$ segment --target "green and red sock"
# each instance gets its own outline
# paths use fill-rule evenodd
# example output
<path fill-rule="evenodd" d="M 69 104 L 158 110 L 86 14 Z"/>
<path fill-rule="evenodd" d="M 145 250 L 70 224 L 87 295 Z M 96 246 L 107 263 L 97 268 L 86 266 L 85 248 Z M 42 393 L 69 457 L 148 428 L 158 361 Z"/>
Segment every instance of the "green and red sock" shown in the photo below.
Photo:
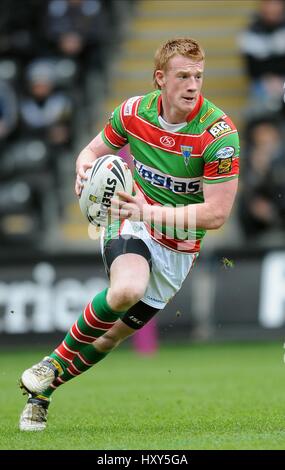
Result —
<path fill-rule="evenodd" d="M 83 313 L 73 325 L 62 342 L 50 356 L 59 364 L 63 372 L 51 385 L 47 390 L 41 394 L 45 397 L 49 397 L 57 387 L 66 382 L 79 375 L 87 370 L 105 357 L 107 353 L 103 353 L 96 350 L 96 348 L 92 343 L 113 326 L 117 319 L 121 317 L 126 312 L 115 312 L 111 309 L 106 300 L 107 288 L 94 298 L 86 307 Z"/>
<path fill-rule="evenodd" d="M 62 363 L 63 360 L 63 368 L 66 368 L 66 365 L 71 363 L 80 350 L 88 344 L 92 343 L 114 325 L 115 321 L 119 318 L 119 314 L 112 311 L 103 296 L 104 292 L 95 297 L 94 300 L 87 305 L 83 313 L 79 318 L 72 326 L 69 332 L 61 343 L 50 356 Z"/>

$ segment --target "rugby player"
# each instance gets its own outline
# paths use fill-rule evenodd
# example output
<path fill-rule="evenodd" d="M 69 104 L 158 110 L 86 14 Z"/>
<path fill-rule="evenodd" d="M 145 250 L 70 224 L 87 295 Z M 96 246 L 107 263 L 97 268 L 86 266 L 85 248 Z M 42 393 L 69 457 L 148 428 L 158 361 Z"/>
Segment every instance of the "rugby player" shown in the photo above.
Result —
<path fill-rule="evenodd" d="M 126 338 L 145 325 L 177 293 L 198 255 L 206 231 L 220 228 L 229 216 L 237 192 L 239 143 L 238 134 L 234 124 L 225 113 L 201 94 L 203 79 L 205 54 L 200 45 L 192 38 L 177 38 L 166 42 L 156 51 L 153 77 L 155 90 L 143 96 L 130 97 L 115 109 L 106 127 L 80 153 L 76 162 L 76 172 L 75 193 L 80 196 L 86 173 L 96 158 L 115 152 L 129 143 L 135 166 L 134 175 L 136 194 L 132 196 L 120 192 L 120 198 L 112 200 L 111 215 L 115 220 L 106 228 L 102 245 L 102 255 L 110 280 L 109 288 L 98 294 L 88 305 L 57 348 L 37 364 L 24 371 L 21 378 L 21 387 L 30 395 L 20 418 L 20 429 L 24 431 L 39 431 L 46 428 L 47 412 L 51 395 L 59 386 L 76 377 L 100 361 Z"/>

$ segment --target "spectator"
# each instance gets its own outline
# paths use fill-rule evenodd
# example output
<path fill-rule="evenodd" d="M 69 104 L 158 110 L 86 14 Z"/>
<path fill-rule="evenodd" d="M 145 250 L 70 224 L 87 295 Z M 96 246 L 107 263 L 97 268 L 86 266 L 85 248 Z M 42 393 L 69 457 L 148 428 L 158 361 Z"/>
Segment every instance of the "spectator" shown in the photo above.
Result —
<path fill-rule="evenodd" d="M 260 6 L 255 18 L 244 32 L 240 35 L 239 40 L 240 48 L 245 60 L 248 75 L 251 81 L 251 92 L 253 100 L 253 106 L 255 111 L 263 113 L 265 109 L 275 112 L 281 111 L 283 106 L 283 88 L 285 76 L 285 0 L 260 0 Z"/>
<path fill-rule="evenodd" d="M 53 54 L 72 58 L 77 60 L 86 71 L 90 67 L 103 67 L 104 62 L 103 51 L 103 46 L 108 43 L 110 27 L 108 14 L 105 6 L 103 0 L 50 0 L 48 3 L 47 14 L 45 20 L 45 33 Z"/>
<path fill-rule="evenodd" d="M 250 129 L 248 145 L 248 154 L 244 165 L 243 178 L 243 188 L 241 194 L 239 210 L 241 226 L 247 239 L 257 237 L 271 230 L 285 230 L 285 158 L 284 145 L 281 130 L 275 121 L 263 119 L 258 121 L 251 125 Z"/>
<path fill-rule="evenodd" d="M 43 14 L 44 3 L 37 0 L 1 0 L 0 5 L 0 53 L 2 58 L 14 59 L 24 66 L 30 61 L 39 53 L 43 54 L 44 43 L 42 41 L 41 29 L 40 25 Z"/>
<path fill-rule="evenodd" d="M 0 141 L 3 142 L 11 135 L 16 128 L 17 124 L 18 114 L 18 108 L 16 95 L 11 85 L 3 80 L 0 80 Z"/>
<path fill-rule="evenodd" d="M 20 104 L 20 113 L 21 121 L 24 131 L 28 131 L 30 135 L 40 137 L 50 145 L 57 147 L 68 146 L 71 141 L 72 132 L 71 128 L 72 118 L 72 102 L 70 97 L 62 91 L 56 90 L 56 84 L 55 63 L 48 60 L 36 60 L 30 64 L 27 70 L 27 94 L 22 97 Z"/>

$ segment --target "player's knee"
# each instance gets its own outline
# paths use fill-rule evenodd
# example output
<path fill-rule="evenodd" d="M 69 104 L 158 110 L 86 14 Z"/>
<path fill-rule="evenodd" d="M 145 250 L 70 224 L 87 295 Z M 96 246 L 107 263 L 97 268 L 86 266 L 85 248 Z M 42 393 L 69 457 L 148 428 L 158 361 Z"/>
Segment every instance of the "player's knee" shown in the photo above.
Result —
<path fill-rule="evenodd" d="M 134 305 L 143 297 L 144 293 L 144 289 L 139 286 L 121 286 L 117 288 L 110 288 L 110 298 L 113 309 L 118 311 L 122 311 L 123 309 L 127 310 Z"/>

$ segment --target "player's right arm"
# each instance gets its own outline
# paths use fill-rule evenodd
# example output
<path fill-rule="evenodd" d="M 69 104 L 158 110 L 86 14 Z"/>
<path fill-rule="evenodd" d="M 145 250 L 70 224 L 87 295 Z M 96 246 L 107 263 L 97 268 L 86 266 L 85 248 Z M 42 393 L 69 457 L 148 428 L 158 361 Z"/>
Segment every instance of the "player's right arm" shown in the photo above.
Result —
<path fill-rule="evenodd" d="M 110 153 L 114 154 L 127 143 L 127 135 L 122 125 L 120 116 L 122 104 L 115 109 L 103 131 L 98 134 L 80 153 L 76 161 L 76 172 L 75 193 L 79 197 L 83 187 L 82 181 L 87 180 L 86 171 L 91 168 L 94 161 L 98 158 Z"/>
<path fill-rule="evenodd" d="M 93 163 L 96 159 L 109 153 L 111 149 L 102 139 L 101 133 L 99 133 L 80 153 L 76 161 L 76 171 L 75 192 L 78 197 L 82 191 L 83 185 L 82 180 L 87 180 L 86 171 L 91 168 Z"/>

